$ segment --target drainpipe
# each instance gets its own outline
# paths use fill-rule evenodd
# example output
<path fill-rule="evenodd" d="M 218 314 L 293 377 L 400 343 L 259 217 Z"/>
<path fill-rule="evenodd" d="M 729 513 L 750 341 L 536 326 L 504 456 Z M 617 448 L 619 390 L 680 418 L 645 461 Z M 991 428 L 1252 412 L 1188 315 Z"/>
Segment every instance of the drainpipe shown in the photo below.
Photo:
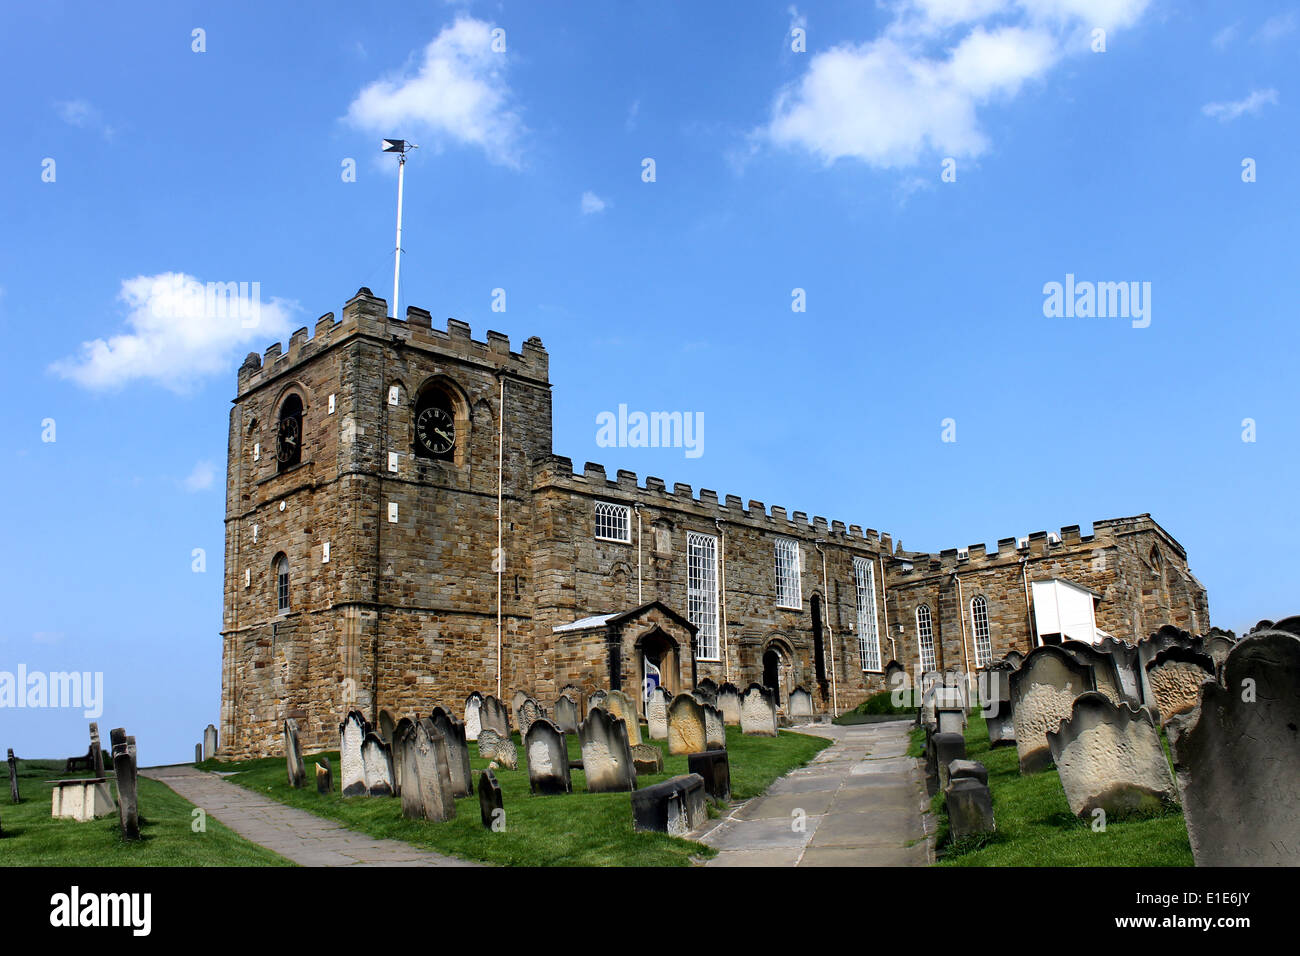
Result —
<path fill-rule="evenodd" d="M 951 577 L 956 584 L 958 592 L 958 608 L 961 627 L 963 654 L 966 676 L 965 675 L 967 695 L 966 699 L 969 704 L 970 693 L 971 672 L 969 650 L 967 640 L 967 633 L 965 625 L 965 605 L 959 576 L 954 572 Z"/>
<path fill-rule="evenodd" d="M 504 428 L 504 390 L 505 378 L 503 374 L 500 379 L 499 406 L 497 515 L 497 539 L 496 562 L 497 566 L 496 605 L 497 656 L 496 677 L 496 697 L 500 701 L 502 693 L 503 646 L 502 631 L 502 590 L 504 565 L 502 549 L 503 535 L 503 450 Z"/>
<path fill-rule="evenodd" d="M 724 677 L 727 682 L 731 682 L 730 657 L 727 635 L 726 604 L 726 586 L 725 531 L 720 520 L 715 518 L 715 526 L 719 533 L 719 549 L 721 608 L 721 634 L 724 668 Z"/>
<path fill-rule="evenodd" d="M 833 712 L 838 714 L 838 702 L 833 628 L 830 623 L 830 604 L 827 577 L 826 555 L 821 546 L 824 542 L 823 539 L 817 539 L 814 546 L 822 558 L 823 582 L 823 592 L 825 611 L 823 623 L 827 633 L 827 641 L 830 652 L 832 697 L 832 704 Z"/>
<path fill-rule="evenodd" d="M 1030 640 L 1030 651 L 1038 645 L 1036 629 L 1032 612 L 1027 577 L 1027 563 L 1030 556 L 1026 555 L 1019 560 L 1022 567 L 1022 580 L 1024 583 L 1024 589 L 1028 629 Z"/>
<path fill-rule="evenodd" d="M 642 586 L 642 528 L 641 505 L 638 503 L 634 503 L 633 508 L 636 513 L 637 519 L 637 555 L 638 559 L 637 574 L 638 606 L 643 605 Z"/>

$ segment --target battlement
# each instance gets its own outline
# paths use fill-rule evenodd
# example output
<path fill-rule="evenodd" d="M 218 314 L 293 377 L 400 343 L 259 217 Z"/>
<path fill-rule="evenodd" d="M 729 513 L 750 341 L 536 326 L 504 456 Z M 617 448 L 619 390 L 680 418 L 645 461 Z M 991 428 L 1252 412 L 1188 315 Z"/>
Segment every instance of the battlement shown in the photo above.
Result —
<path fill-rule="evenodd" d="M 998 539 L 991 552 L 983 542 L 972 544 L 964 548 L 944 549 L 936 555 L 928 552 L 901 552 L 895 555 L 896 570 L 903 575 L 922 575 L 935 572 L 952 573 L 995 567 L 1069 551 L 1091 545 L 1097 540 L 1099 529 L 1108 534 L 1112 521 L 1100 520 L 1093 523 L 1094 533 L 1083 535 L 1079 525 L 1064 526 L 1055 532 L 1036 531 L 1029 534 Z"/>
<path fill-rule="evenodd" d="M 749 526 L 772 533 L 784 533 L 809 539 L 823 539 L 830 543 L 858 546 L 873 552 L 889 552 L 893 546 L 890 535 L 817 516 L 810 517 L 803 511 L 788 512 L 784 507 L 773 505 L 768 509 L 762 501 L 750 500 L 746 505 L 739 496 L 728 494 L 721 497 L 715 490 L 702 488 L 696 493 L 691 485 L 675 482 L 670 492 L 662 478 L 647 475 L 641 485 L 635 472 L 619 469 L 613 479 L 609 478 L 606 468 L 601 464 L 586 462 L 581 471 L 575 471 L 572 458 L 552 454 L 534 462 L 534 491 L 555 488 L 595 497 L 607 497 L 617 502 L 688 513 L 708 521 L 718 520 Z"/>
<path fill-rule="evenodd" d="M 469 324 L 449 317 L 445 331 L 432 328 L 431 312 L 409 305 L 405 319 L 388 317 L 387 302 L 363 286 L 344 306 L 341 320 L 336 320 L 334 313 L 327 313 L 319 318 L 310 337 L 306 325 L 292 333 L 286 352 L 278 341 L 270 345 L 263 355 L 251 351 L 240 366 L 238 374 L 238 394 L 242 395 L 329 348 L 357 334 L 367 335 L 418 349 L 422 348 L 471 362 L 491 366 L 518 376 L 544 382 L 549 381 L 549 356 L 540 338 L 534 336 L 525 341 L 520 352 L 512 352 L 508 335 L 491 330 L 486 333 L 486 341 L 473 340 Z"/>

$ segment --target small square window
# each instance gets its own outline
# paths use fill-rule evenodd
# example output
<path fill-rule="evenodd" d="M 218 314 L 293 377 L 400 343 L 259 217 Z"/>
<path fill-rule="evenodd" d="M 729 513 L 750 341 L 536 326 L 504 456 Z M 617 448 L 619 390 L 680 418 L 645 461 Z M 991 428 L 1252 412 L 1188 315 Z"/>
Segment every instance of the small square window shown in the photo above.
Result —
<path fill-rule="evenodd" d="M 630 506 L 598 501 L 595 505 L 595 536 L 598 539 L 630 544 Z"/>

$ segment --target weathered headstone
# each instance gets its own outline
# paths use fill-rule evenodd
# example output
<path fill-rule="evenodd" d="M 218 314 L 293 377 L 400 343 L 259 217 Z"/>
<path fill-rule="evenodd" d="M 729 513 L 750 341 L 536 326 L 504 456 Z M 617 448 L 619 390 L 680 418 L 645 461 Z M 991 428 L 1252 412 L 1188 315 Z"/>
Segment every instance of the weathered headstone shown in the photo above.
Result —
<path fill-rule="evenodd" d="M 984 785 L 988 784 L 988 770 L 982 763 L 965 759 L 955 759 L 949 763 L 948 777 L 950 781 L 962 777 L 968 777 L 976 779 Z"/>
<path fill-rule="evenodd" d="M 626 733 L 626 725 L 624 721 L 601 709 L 594 709 L 580 726 L 579 733 L 587 792 L 595 793 L 632 791 L 636 786 L 636 772 Z"/>
<path fill-rule="evenodd" d="M 1159 707 L 1149 681 L 1148 666 L 1162 652 L 1175 646 L 1199 653 L 1203 652 L 1202 639 L 1172 625 L 1167 624 L 1137 643 L 1137 651 L 1139 678 L 1142 686 L 1142 701 L 1146 706 Z M 1163 720 L 1170 715 L 1161 714 Z"/>
<path fill-rule="evenodd" d="M 1236 644 L 1224 662 L 1221 682 L 1204 686 L 1200 710 L 1170 740 L 1193 855 L 1197 866 L 1300 866 L 1300 799 L 1296 798 L 1300 774 L 1300 639 L 1287 630 L 1254 631 Z"/>
<path fill-rule="evenodd" d="M 553 707 L 554 721 L 561 731 L 566 734 L 578 732 L 579 718 L 578 705 L 568 696 L 563 694 L 557 698 Z"/>
<path fill-rule="evenodd" d="M 739 689 L 731 682 L 726 682 L 718 688 L 717 705 L 723 714 L 724 723 L 728 725 L 739 726 L 741 718 L 741 697 Z"/>
<path fill-rule="evenodd" d="M 593 707 L 600 707 L 604 709 L 607 692 L 602 689 L 597 689 L 587 698 L 587 707 L 588 711 Z"/>
<path fill-rule="evenodd" d="M 448 756 L 449 773 L 454 797 L 458 798 L 473 795 L 473 781 L 470 755 L 463 722 L 438 708 L 431 720 L 437 732 L 443 736 Z"/>
<path fill-rule="evenodd" d="M 374 797 L 395 795 L 396 791 L 394 786 L 391 749 L 373 729 L 365 737 L 361 746 L 361 758 L 367 795 Z"/>
<path fill-rule="evenodd" d="M 946 790 L 948 785 L 948 777 L 950 766 L 953 761 L 966 759 L 965 737 L 961 734 L 947 733 L 936 733 L 931 736 L 930 741 L 938 774 L 939 790 Z"/>
<path fill-rule="evenodd" d="M 1057 647 L 1045 645 L 1034 649 L 1011 676 L 1011 695 L 1020 772 L 1026 774 L 1041 770 L 1050 764 L 1051 753 L 1046 734 L 1057 729 L 1062 721 L 1070 717 L 1075 697 L 1094 689 L 1092 668 L 1079 662 L 1066 652 Z"/>
<path fill-rule="evenodd" d="M 481 822 L 485 828 L 492 829 L 495 822 L 504 816 L 502 791 L 494 773 L 491 769 L 486 769 L 480 776 L 478 786 Z"/>
<path fill-rule="evenodd" d="M 90 735 L 93 764 L 93 769 L 95 777 L 103 777 L 105 768 L 104 765 L 102 744 L 99 729 L 96 722 L 90 722 Z"/>
<path fill-rule="evenodd" d="M 804 687 L 798 686 L 789 694 L 789 715 L 793 718 L 807 718 L 813 716 L 813 701 L 811 693 Z"/>
<path fill-rule="evenodd" d="M 708 821 L 707 802 L 702 778 L 696 774 L 685 774 L 633 792 L 631 798 L 633 814 L 634 830 L 663 832 L 672 835 L 683 836 Z"/>
<path fill-rule="evenodd" d="M 757 683 L 751 683 L 747 688 L 742 698 L 741 707 L 741 727 L 746 735 L 778 736 L 776 692 L 771 689 Z"/>
<path fill-rule="evenodd" d="M 296 721 L 291 718 L 285 718 L 283 726 L 283 731 L 287 774 L 289 786 L 294 789 L 301 789 L 306 783 L 306 774 L 301 752 Z"/>
<path fill-rule="evenodd" d="M 705 678 L 698 682 L 695 689 L 692 693 L 700 703 L 707 703 L 716 707 L 717 699 L 717 685 L 709 678 Z"/>
<path fill-rule="evenodd" d="M 21 802 L 17 771 L 17 762 L 13 751 L 10 747 L 7 752 L 7 761 L 11 794 L 11 802 L 17 804 Z"/>
<path fill-rule="evenodd" d="M 202 754 L 202 743 L 195 744 L 195 757 L 194 761 L 196 765 L 202 762 L 203 759 Z"/>
<path fill-rule="evenodd" d="M 1215 677 L 1214 661 L 1206 655 L 1181 645 L 1173 645 L 1160 651 L 1146 666 L 1147 684 L 1153 694 L 1151 703 L 1158 711 L 1162 722 L 1167 722 L 1170 718 L 1191 711 L 1200 705 L 1201 684 Z"/>
<path fill-rule="evenodd" d="M 516 722 L 521 738 L 526 735 L 528 730 L 534 721 L 547 717 L 545 710 L 538 701 L 531 697 L 525 695 L 514 711 Z"/>
<path fill-rule="evenodd" d="M 682 694 L 673 698 L 668 708 L 668 752 L 673 755 L 686 754 L 708 750 L 703 706 L 690 694 Z"/>
<path fill-rule="evenodd" d="M 476 741 L 481 727 L 480 714 L 483 698 L 479 692 L 473 691 L 466 699 L 464 711 L 464 722 L 467 742 Z"/>
<path fill-rule="evenodd" d="M 119 818 L 123 839 L 133 841 L 141 838 L 138 815 L 137 771 L 135 759 L 130 750 L 124 727 L 111 730 L 112 755 L 117 791 L 117 802 Z"/>
<path fill-rule="evenodd" d="M 982 704 L 982 715 L 985 720 L 991 748 L 1014 745 L 1015 737 L 1010 692 L 1010 676 L 1012 668 L 1003 661 L 985 671 L 986 690 Z"/>
<path fill-rule="evenodd" d="M 667 709 L 671 696 L 663 687 L 657 687 L 651 693 L 646 705 L 647 727 L 647 734 L 650 739 L 667 739 L 668 729 Z"/>
<path fill-rule="evenodd" d="M 1206 637 L 1204 644 L 1206 654 L 1213 660 L 1217 674 L 1237 641 L 1228 632 L 1224 632 L 1212 627 L 1211 633 Z"/>
<path fill-rule="evenodd" d="M 480 731 L 487 729 L 495 731 L 498 735 L 507 739 L 511 738 L 511 733 L 509 717 L 502 702 L 492 695 L 488 695 L 482 699 L 479 711 L 480 721 Z"/>
<path fill-rule="evenodd" d="M 925 742 L 923 750 L 925 783 L 928 796 L 932 797 L 939 792 L 939 774 L 933 739 L 937 732 L 935 728 L 928 725 L 923 725 L 925 736 Z"/>
<path fill-rule="evenodd" d="M 402 812 L 404 817 L 441 822 L 455 817 L 455 805 L 449 769 L 450 760 L 444 739 L 428 718 L 422 718 L 404 731 L 406 737 L 402 750 L 404 765 L 403 769 Z"/>
<path fill-rule="evenodd" d="M 1091 644 L 1074 640 L 1064 640 L 1058 646 L 1072 656 L 1075 660 L 1092 668 L 1095 689 L 1113 703 L 1117 704 L 1125 700 L 1120 684 L 1114 662 L 1110 656 Z"/>
<path fill-rule="evenodd" d="M 511 700 L 511 713 L 517 715 L 520 708 L 530 695 L 521 690 L 517 690 Z M 525 732 L 523 728 L 520 729 L 521 734 Z"/>
<path fill-rule="evenodd" d="M 325 795 L 332 794 L 333 790 L 333 784 L 332 767 L 328 757 L 321 757 L 321 760 L 315 764 L 316 782 L 318 793 Z"/>
<path fill-rule="evenodd" d="M 643 743 L 630 748 L 635 770 L 638 775 L 645 775 L 662 773 L 664 768 L 662 751 L 658 746 Z"/>
<path fill-rule="evenodd" d="M 960 734 L 964 732 L 967 720 L 965 711 L 959 707 L 936 707 L 937 732 L 948 734 Z"/>
<path fill-rule="evenodd" d="M 208 724 L 204 731 L 203 744 L 203 754 L 205 760 L 210 759 L 215 755 L 218 749 L 218 732 L 213 724 Z"/>
<path fill-rule="evenodd" d="M 1134 706 L 1139 706 L 1145 703 L 1143 696 L 1143 681 L 1139 671 L 1139 656 L 1138 649 L 1135 645 L 1107 636 L 1094 646 L 1098 651 L 1109 656 L 1120 691 L 1121 698 Z"/>
<path fill-rule="evenodd" d="M 618 717 L 625 721 L 629 745 L 641 744 L 642 740 L 640 729 L 637 703 L 627 695 L 619 691 L 608 691 L 603 707 L 613 716 Z"/>
<path fill-rule="evenodd" d="M 1046 733 L 1052 756 L 1072 813 L 1085 819 L 1097 808 L 1103 809 L 1110 819 L 1176 802 L 1174 782 L 1159 736 L 1159 728 L 1150 710 L 1112 702 L 1106 695 L 1090 691 L 1074 699 L 1071 717 L 1060 724 L 1058 731 Z"/>
<path fill-rule="evenodd" d="M 480 758 L 485 760 L 494 761 L 499 765 L 513 770 L 518 768 L 517 749 L 511 737 L 503 737 L 494 729 L 485 727 L 480 732 L 477 743 Z"/>
<path fill-rule="evenodd" d="M 892 692 L 901 692 L 907 687 L 907 672 L 901 663 L 896 660 L 891 660 L 886 665 L 884 671 L 886 689 Z"/>
<path fill-rule="evenodd" d="M 1012 650 L 1005 655 L 1003 660 L 1011 665 L 1012 669 L 1018 669 L 1024 659 L 1025 655 L 1021 651 Z"/>
<path fill-rule="evenodd" d="M 363 742 L 369 730 L 369 726 L 364 717 L 359 711 L 352 710 L 348 713 L 340 726 L 340 768 L 342 791 L 343 797 L 353 797 L 367 794 L 367 786 L 361 751 Z"/>
<path fill-rule="evenodd" d="M 991 794 L 987 784 L 972 776 L 952 777 L 944 794 L 951 838 L 955 841 L 980 834 L 994 832 L 996 828 L 993 812 Z"/>
<path fill-rule="evenodd" d="M 553 794 L 568 793 L 572 790 L 566 740 L 557 727 L 546 718 L 540 718 L 533 723 L 525 737 L 524 745 L 529 775 L 530 791 L 535 794 Z"/>
<path fill-rule="evenodd" d="M 402 784 L 405 761 L 404 748 L 409 740 L 409 734 L 414 728 L 414 721 L 409 717 L 403 717 L 394 726 L 391 744 L 391 752 L 393 771 L 393 781 L 396 794 L 400 797 L 402 790 Z"/>
<path fill-rule="evenodd" d="M 707 750 L 726 750 L 727 745 L 725 725 L 721 710 L 705 702 L 702 706 L 705 732 L 705 745 Z"/>
<path fill-rule="evenodd" d="M 87 822 L 117 812 L 119 808 L 114 802 L 106 779 L 101 776 L 68 780 L 53 781 L 51 787 L 51 817 L 57 819 L 71 819 L 80 822 Z"/>
<path fill-rule="evenodd" d="M 380 711 L 378 732 L 382 740 L 392 747 L 395 741 L 395 728 L 396 722 L 391 714 L 388 710 L 385 709 Z"/>
<path fill-rule="evenodd" d="M 731 796 L 728 753 L 724 750 L 709 750 L 688 755 L 688 773 L 697 774 L 703 779 L 705 792 L 710 796 L 720 801 L 729 801 Z"/>

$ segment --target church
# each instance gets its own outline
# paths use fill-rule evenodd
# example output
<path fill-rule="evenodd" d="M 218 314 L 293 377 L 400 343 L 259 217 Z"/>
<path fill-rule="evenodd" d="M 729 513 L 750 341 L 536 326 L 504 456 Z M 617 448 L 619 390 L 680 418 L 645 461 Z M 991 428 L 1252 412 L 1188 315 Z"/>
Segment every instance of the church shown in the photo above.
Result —
<path fill-rule="evenodd" d="M 278 754 L 283 719 L 294 717 L 307 750 L 334 745 L 343 715 L 356 708 L 368 716 L 426 714 L 438 703 L 458 711 L 470 691 L 509 698 L 522 689 L 548 704 L 565 687 L 620 689 L 636 698 L 656 683 L 675 693 L 704 680 L 771 686 L 783 707 L 794 687 L 807 688 L 820 712 L 842 713 L 885 688 L 885 669 L 901 667 L 913 681 L 931 670 L 974 672 L 1010 652 L 1061 639 L 1135 641 L 1168 622 L 1195 633 L 1210 628 L 1207 593 L 1190 571 L 1183 547 L 1148 514 L 1095 521 L 1088 536 L 1076 525 L 932 554 L 896 548 L 889 534 L 731 495 L 586 463 L 554 455 L 548 353 L 535 336 L 513 351 L 508 337 L 490 330 L 481 342 L 456 318 L 435 330 L 429 311 L 409 306 L 403 319 L 389 317 L 387 302 L 362 287 L 336 318 L 333 312 L 243 362 L 230 414 L 227 461 L 221 731 L 223 756 Z"/>

